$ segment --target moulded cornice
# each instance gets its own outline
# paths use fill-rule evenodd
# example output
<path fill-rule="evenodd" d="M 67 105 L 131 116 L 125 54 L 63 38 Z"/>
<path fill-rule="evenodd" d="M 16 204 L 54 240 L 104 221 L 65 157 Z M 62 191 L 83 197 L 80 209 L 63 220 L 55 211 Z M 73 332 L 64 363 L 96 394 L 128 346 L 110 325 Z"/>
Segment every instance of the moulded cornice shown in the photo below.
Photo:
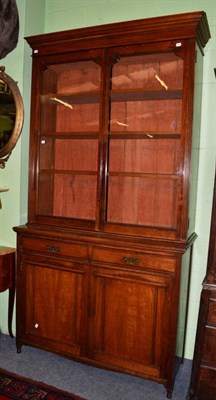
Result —
<path fill-rule="evenodd" d="M 65 53 L 70 47 L 71 51 L 92 48 L 106 47 L 123 45 L 128 42 L 130 36 L 130 42 L 143 43 L 155 42 L 163 40 L 195 39 L 201 49 L 204 48 L 210 37 L 210 33 L 206 14 L 203 10 L 197 12 L 185 13 L 145 19 L 140 19 L 96 26 L 44 34 L 25 38 L 33 50 L 35 56 L 45 55 L 49 48 L 49 55 L 53 52 Z"/>

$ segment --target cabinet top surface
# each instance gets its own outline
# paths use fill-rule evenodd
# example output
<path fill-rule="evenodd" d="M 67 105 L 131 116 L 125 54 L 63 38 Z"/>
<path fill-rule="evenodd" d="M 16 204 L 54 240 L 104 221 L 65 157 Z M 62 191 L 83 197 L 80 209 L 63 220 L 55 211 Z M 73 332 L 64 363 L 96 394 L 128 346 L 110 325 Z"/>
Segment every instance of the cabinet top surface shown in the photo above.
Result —
<path fill-rule="evenodd" d="M 113 23 L 90 27 L 80 28 L 71 30 L 54 32 L 29 37 L 25 38 L 33 50 L 34 56 L 39 56 L 45 54 L 47 50 L 51 53 L 56 52 L 56 48 L 61 53 L 72 50 L 91 48 L 108 47 L 118 45 L 123 45 L 129 42 L 144 43 L 175 39 L 185 39 L 192 38 L 196 40 L 200 48 L 204 48 L 210 37 L 210 32 L 205 11 L 198 11 L 196 12 L 186 13 L 143 19 Z"/>
<path fill-rule="evenodd" d="M 90 243 L 95 245 L 100 244 L 117 247 L 121 246 L 125 247 L 130 246 L 138 248 L 136 249 L 141 249 L 146 248 L 161 251 L 161 250 L 167 252 L 171 251 L 171 253 L 176 252 L 176 254 L 182 254 L 188 248 L 193 244 L 197 237 L 197 236 L 194 232 L 187 240 L 183 241 L 159 240 L 159 239 L 140 237 L 141 238 L 136 237 L 135 239 L 132 237 L 122 237 L 118 235 L 109 234 L 105 234 L 90 232 L 74 230 L 67 231 L 59 229 L 53 229 L 51 230 L 47 227 L 33 227 L 26 225 L 21 226 L 17 226 L 12 229 L 19 235 L 26 235 L 30 237 L 38 237 L 46 239 L 55 240 L 58 238 L 58 241 L 73 241 L 75 242 Z"/>
<path fill-rule="evenodd" d="M 14 248 L 4 246 L 0 246 L 0 257 L 6 254 L 9 254 L 14 252 L 17 250 Z"/>

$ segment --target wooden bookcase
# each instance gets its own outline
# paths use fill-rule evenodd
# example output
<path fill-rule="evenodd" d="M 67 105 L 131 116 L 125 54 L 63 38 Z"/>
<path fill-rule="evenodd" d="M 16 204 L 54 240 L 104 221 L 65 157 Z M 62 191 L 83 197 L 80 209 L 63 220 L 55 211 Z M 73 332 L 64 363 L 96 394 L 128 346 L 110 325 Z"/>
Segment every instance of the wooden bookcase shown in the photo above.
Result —
<path fill-rule="evenodd" d="M 194 153 L 192 121 L 201 114 L 196 105 L 200 96 L 194 94 L 196 83 L 195 71 L 200 70 L 202 63 L 202 50 L 210 37 L 205 12 L 196 12 L 47 34 L 26 38 L 33 50 L 32 93 L 29 180 L 29 208 L 27 225 L 16 228 L 18 253 L 17 282 L 17 348 L 19 353 L 23 344 L 38 347 L 59 353 L 81 361 L 155 380 L 165 385 L 168 398 L 172 396 L 177 345 L 180 359 L 183 355 L 187 293 L 192 247 L 196 235 L 194 231 L 194 219 L 191 214 L 190 178 L 196 181 L 196 168 L 190 169 Z M 198 141 L 199 135 L 198 128 L 193 136 Z"/>

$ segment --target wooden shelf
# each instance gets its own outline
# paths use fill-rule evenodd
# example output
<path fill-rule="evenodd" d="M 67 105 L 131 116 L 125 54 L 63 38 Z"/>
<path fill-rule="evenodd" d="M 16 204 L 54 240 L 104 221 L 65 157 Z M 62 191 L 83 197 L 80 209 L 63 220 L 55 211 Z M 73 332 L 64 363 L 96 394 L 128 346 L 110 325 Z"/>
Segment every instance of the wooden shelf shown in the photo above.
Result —
<path fill-rule="evenodd" d="M 112 139 L 149 139 L 180 139 L 181 137 L 181 133 L 177 132 L 176 133 L 172 132 L 152 132 L 146 131 L 148 132 L 142 131 L 138 132 L 134 131 L 112 131 L 108 133 Z"/>
<path fill-rule="evenodd" d="M 181 139 L 181 133 L 179 132 L 173 133 L 175 132 L 152 132 L 146 131 L 148 132 L 142 131 L 110 131 L 108 134 L 111 139 Z M 60 132 L 46 131 L 41 138 L 41 140 L 47 137 L 57 139 L 69 139 L 73 140 L 74 139 L 97 139 L 99 135 L 99 132 Z"/>
<path fill-rule="evenodd" d="M 148 178 L 167 179 L 174 179 L 178 180 L 181 176 L 178 174 L 165 174 L 155 173 L 151 173 L 127 172 L 115 172 L 113 171 L 108 173 L 109 176 L 116 176 L 121 177 L 119 176 L 126 177 L 138 177 L 142 178 L 143 177 Z"/>
<path fill-rule="evenodd" d="M 55 132 L 51 131 L 44 131 L 42 137 L 41 135 L 41 140 L 42 140 L 47 137 L 57 139 L 78 139 L 76 138 L 84 139 L 82 138 L 89 139 L 97 139 L 99 134 L 98 132 L 83 132 L 61 131 Z"/>
<path fill-rule="evenodd" d="M 148 90 L 138 89 L 133 89 L 112 90 L 110 93 L 111 102 L 143 101 L 148 100 L 165 100 L 182 99 L 182 89 L 171 89 L 165 90 L 157 89 Z M 100 99 L 100 92 L 84 92 L 82 93 L 69 94 L 59 93 L 50 93 L 41 95 L 41 102 L 50 102 L 56 105 L 66 105 L 73 106 L 73 104 L 80 104 L 99 103 Z"/>
<path fill-rule="evenodd" d="M 97 171 L 78 170 L 74 170 L 58 169 L 52 168 L 54 169 L 47 169 L 43 168 L 45 169 L 40 169 L 41 173 L 45 172 L 51 174 L 60 174 L 83 175 L 97 175 Z"/>
<path fill-rule="evenodd" d="M 129 89 L 115 90 L 111 92 L 111 100 L 114 102 L 140 101 L 151 100 L 168 100 L 168 99 L 172 100 L 181 99 L 182 97 L 182 89 L 177 88 L 179 89 L 164 90 L 166 89 L 161 90 L 161 89 L 156 90 L 156 89 L 151 90 L 135 89 Z"/>
<path fill-rule="evenodd" d="M 100 94 L 97 90 L 97 92 L 91 92 L 75 93 L 71 94 L 57 93 L 52 93 L 44 94 L 40 96 L 42 102 L 48 102 L 52 103 L 56 105 L 60 105 L 68 107 L 72 106 L 73 108 L 73 104 L 84 104 L 95 103 L 99 103 L 100 99 Z"/>

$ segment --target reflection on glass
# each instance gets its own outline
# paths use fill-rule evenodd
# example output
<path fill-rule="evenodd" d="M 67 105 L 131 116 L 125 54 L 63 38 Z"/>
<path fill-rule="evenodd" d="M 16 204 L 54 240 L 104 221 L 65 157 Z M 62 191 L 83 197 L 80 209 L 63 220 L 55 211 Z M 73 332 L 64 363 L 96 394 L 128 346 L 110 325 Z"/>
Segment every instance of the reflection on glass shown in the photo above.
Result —
<path fill-rule="evenodd" d="M 16 115 L 16 107 L 13 95 L 7 83 L 0 79 L 0 149 L 1 149 L 7 144 L 10 139 L 12 135 L 15 123 Z"/>

